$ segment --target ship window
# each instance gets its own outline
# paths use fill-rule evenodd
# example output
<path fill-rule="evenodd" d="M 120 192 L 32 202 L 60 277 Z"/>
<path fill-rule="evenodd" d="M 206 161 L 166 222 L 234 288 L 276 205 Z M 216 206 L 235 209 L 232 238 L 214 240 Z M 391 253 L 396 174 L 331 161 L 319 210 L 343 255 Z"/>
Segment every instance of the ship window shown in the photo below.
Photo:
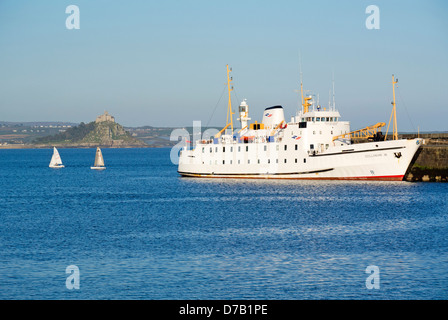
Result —
<path fill-rule="evenodd" d="M 307 126 L 307 122 L 300 122 L 299 124 L 299 128 L 306 128 Z"/>
<path fill-rule="evenodd" d="M 297 157 L 295 160 L 295 163 L 299 162 L 298 161 Z"/>
<path fill-rule="evenodd" d="M 295 148 L 295 150 L 298 150 L 298 145 L 296 143 Z"/>
<path fill-rule="evenodd" d="M 333 131 L 331 131 L 331 134 L 333 134 Z"/>
<path fill-rule="evenodd" d="M 325 117 L 323 117 L 322 116 L 321 121 L 325 122 Z"/>
<path fill-rule="evenodd" d="M 216 147 L 215 150 L 215 152 L 218 152 L 218 147 Z"/>
<path fill-rule="evenodd" d="M 248 151 L 248 146 L 246 146 L 246 151 Z"/>
<path fill-rule="evenodd" d="M 329 144 L 326 144 L 325 147 L 327 150 L 329 148 Z"/>
<path fill-rule="evenodd" d="M 284 162 L 285 163 L 287 163 L 287 159 L 285 157 Z"/>
<path fill-rule="evenodd" d="M 248 161 L 248 164 L 250 164 L 250 158 Z"/>
<path fill-rule="evenodd" d="M 320 121 L 320 117 L 316 117 L 316 120 L 317 122 Z M 322 119 L 324 119 L 323 117 Z"/>
<path fill-rule="evenodd" d="M 326 121 L 329 121 L 329 117 L 328 118 L 327 116 Z"/>
<path fill-rule="evenodd" d="M 278 163 L 278 159 L 276 159 L 276 163 Z"/>
<path fill-rule="evenodd" d="M 212 148 L 210 148 L 210 153 L 212 153 Z"/>
<path fill-rule="evenodd" d="M 223 160 L 223 164 L 225 164 L 225 160 Z"/>
<path fill-rule="evenodd" d="M 287 149 L 287 145 L 285 145 L 284 148 L 285 152 Z"/>
<path fill-rule="evenodd" d="M 279 145 L 276 146 L 276 151 L 279 151 Z"/>
<path fill-rule="evenodd" d="M 241 150 L 241 147 L 239 145 L 238 147 L 238 152 L 242 151 Z"/>
<path fill-rule="evenodd" d="M 322 134 L 322 131 L 319 131 L 319 134 Z"/>
<path fill-rule="evenodd" d="M 267 151 L 267 146 L 265 144 L 264 149 L 264 151 Z"/>
<path fill-rule="evenodd" d="M 205 148 L 203 146 L 202 151 L 203 154 L 205 152 Z"/>
<path fill-rule="evenodd" d="M 240 164 L 240 160 L 238 160 L 238 164 Z"/>
<path fill-rule="evenodd" d="M 268 158 L 267 163 L 270 164 L 270 159 L 269 160 Z"/>
<path fill-rule="evenodd" d="M 314 144 L 310 144 L 310 149 L 314 149 Z"/>
<path fill-rule="evenodd" d="M 304 157 L 303 162 L 306 163 L 306 158 L 305 159 Z"/>
<path fill-rule="evenodd" d="M 313 135 L 315 135 L 315 131 L 313 131 Z"/>
<path fill-rule="evenodd" d="M 230 164 L 232 164 L 232 160 L 230 160 Z"/>
<path fill-rule="evenodd" d="M 260 159 L 258 159 L 258 164 L 260 164 Z"/>
<path fill-rule="evenodd" d="M 223 152 L 225 152 L 225 147 L 223 147 Z"/>
<path fill-rule="evenodd" d="M 314 123 L 315 119 L 314 117 L 310 118 L 313 119 L 310 121 L 313 121 Z"/>

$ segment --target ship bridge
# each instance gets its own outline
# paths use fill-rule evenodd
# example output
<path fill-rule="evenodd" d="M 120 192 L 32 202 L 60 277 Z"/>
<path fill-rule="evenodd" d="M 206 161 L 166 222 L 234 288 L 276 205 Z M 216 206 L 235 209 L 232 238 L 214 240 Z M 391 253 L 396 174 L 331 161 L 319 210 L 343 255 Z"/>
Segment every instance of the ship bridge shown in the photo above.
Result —
<path fill-rule="evenodd" d="M 324 109 L 325 110 L 315 110 L 304 113 L 301 113 L 295 117 L 295 122 L 335 122 L 339 121 L 341 117 L 339 112 L 335 110 L 330 110 L 328 111 Z"/>

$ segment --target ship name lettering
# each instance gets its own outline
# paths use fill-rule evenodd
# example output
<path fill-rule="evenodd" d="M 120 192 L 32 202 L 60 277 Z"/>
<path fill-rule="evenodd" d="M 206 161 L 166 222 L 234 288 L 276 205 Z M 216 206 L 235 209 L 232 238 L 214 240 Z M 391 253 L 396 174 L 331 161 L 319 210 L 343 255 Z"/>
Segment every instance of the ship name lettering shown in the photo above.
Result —
<path fill-rule="evenodd" d="M 370 154 L 372 155 L 368 155 L 364 156 L 367 158 L 376 157 L 380 157 L 383 155 L 381 154 Z"/>

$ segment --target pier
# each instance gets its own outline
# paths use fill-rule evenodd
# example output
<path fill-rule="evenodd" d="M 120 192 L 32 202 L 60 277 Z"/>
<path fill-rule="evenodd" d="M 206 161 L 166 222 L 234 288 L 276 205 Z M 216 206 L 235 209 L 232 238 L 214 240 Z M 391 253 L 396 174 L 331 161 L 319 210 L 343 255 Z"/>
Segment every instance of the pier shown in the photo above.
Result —
<path fill-rule="evenodd" d="M 420 134 L 419 137 L 425 139 L 424 145 L 418 151 L 414 160 L 407 172 L 404 179 L 412 182 L 416 181 L 431 182 L 448 182 L 448 133 L 428 133 L 424 134 Z M 406 139 L 416 138 L 418 134 L 403 134 L 399 137 Z"/>

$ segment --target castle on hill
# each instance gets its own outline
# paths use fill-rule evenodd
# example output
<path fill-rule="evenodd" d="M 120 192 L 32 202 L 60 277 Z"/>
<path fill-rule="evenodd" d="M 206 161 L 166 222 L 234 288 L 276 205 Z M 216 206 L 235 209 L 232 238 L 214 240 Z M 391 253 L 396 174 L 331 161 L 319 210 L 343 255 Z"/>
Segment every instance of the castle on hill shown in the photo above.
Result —
<path fill-rule="evenodd" d="M 111 122 L 115 122 L 115 118 L 109 114 L 107 113 L 109 112 L 105 111 L 104 114 L 101 115 L 96 118 L 95 122 L 97 123 L 109 121 Z"/>

